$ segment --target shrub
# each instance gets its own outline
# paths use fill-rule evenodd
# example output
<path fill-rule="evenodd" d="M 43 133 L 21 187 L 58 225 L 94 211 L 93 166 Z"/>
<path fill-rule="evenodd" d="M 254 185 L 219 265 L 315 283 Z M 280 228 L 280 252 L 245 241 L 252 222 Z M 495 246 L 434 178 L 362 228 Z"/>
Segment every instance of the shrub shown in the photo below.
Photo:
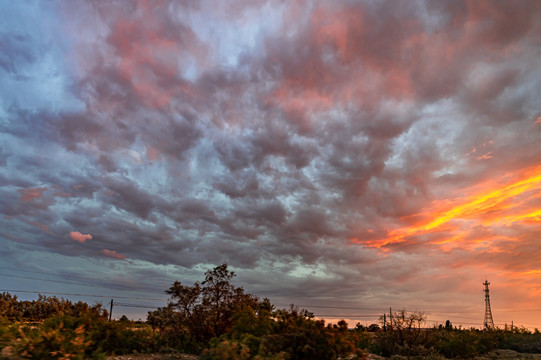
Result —
<path fill-rule="evenodd" d="M 505 349 L 510 349 L 518 352 L 525 353 L 541 353 L 541 335 L 539 331 L 532 333 L 525 331 L 512 331 L 510 332 L 503 332 L 501 341 L 500 348 Z"/>
<path fill-rule="evenodd" d="M 88 334 L 88 328 L 85 323 L 78 319 L 66 316 L 47 320 L 40 326 L 17 326 L 15 332 L 9 340 L 7 346 L 2 349 L 2 356 L 9 358 L 32 359 L 105 359 L 104 354 L 97 350 Z"/>

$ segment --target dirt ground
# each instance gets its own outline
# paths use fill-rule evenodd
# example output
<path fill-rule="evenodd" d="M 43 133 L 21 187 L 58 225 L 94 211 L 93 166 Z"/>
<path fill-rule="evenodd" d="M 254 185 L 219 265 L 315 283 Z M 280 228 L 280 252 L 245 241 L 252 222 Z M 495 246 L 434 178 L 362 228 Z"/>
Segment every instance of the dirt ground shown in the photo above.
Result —
<path fill-rule="evenodd" d="M 531 354 L 519 353 L 515 351 L 511 350 L 503 350 L 499 349 L 491 352 L 482 356 L 477 357 L 473 360 L 514 360 L 518 359 L 525 360 L 541 360 L 541 354 Z M 368 360 L 385 360 L 388 359 L 374 354 L 369 354 Z M 399 359 L 407 360 L 407 357 L 399 357 L 397 356 L 392 359 L 401 360 Z"/>
<path fill-rule="evenodd" d="M 197 356 L 185 354 L 142 354 L 140 355 L 125 355 L 111 356 L 106 359 L 108 360 L 196 360 L 200 359 Z"/>
<path fill-rule="evenodd" d="M 108 360 L 198 360 L 198 356 L 183 354 L 143 354 L 139 355 L 132 355 L 112 356 L 108 357 Z M 517 359 L 528 360 L 541 360 L 541 354 L 526 354 L 520 353 L 510 350 L 496 350 L 481 357 L 474 358 L 477 360 L 513 360 Z M 369 354 L 368 360 L 380 360 L 387 359 L 373 354 Z"/>
<path fill-rule="evenodd" d="M 519 353 L 515 351 L 511 350 L 503 350 L 499 349 L 491 352 L 481 357 L 477 357 L 476 360 L 510 360 L 514 359 L 533 360 L 541 360 L 541 354 L 531 354 Z"/>

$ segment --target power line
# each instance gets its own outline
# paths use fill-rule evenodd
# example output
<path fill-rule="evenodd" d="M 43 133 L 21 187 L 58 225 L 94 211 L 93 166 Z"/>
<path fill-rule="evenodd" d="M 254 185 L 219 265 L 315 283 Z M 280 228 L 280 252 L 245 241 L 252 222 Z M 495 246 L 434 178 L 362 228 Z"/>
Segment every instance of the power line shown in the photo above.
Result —
<path fill-rule="evenodd" d="M 51 292 L 43 292 L 26 290 L 6 289 L 0 289 L 0 291 L 19 293 L 24 293 L 71 296 L 123 299 L 159 301 L 168 301 L 169 299 L 160 298 L 142 297 L 118 296 L 90 294 L 71 293 Z M 312 305 L 302 304 L 297 305 L 293 304 L 289 304 L 299 307 L 308 308 L 334 309 L 351 310 L 358 310 L 362 311 L 370 309 L 371 310 L 379 310 L 379 308 L 347 307 L 339 306 Z M 367 318 L 379 318 L 380 314 L 315 314 L 313 316 L 324 317 Z M 34 280 L 49 281 L 70 284 L 75 284 L 79 285 L 79 283 L 67 282 L 66 281 L 38 279 L 34 278 L 15 275 L 0 274 L 0 276 L 3 276 L 19 278 L 28 278 Z M 141 304 L 131 304 L 117 303 L 116 305 L 120 306 L 137 308 L 156 309 L 156 306 L 145 305 Z M 450 315 L 440 312 L 433 312 L 436 314 L 447 316 L 451 319 L 459 318 L 469 320 L 476 320 L 476 318 Z M 479 325 L 481 321 L 472 322 L 456 321 L 460 324 L 466 324 Z M 427 318 L 426 322 L 439 323 L 445 322 L 447 320 L 428 320 Z M 522 311 L 535 311 L 535 309 L 530 308 L 529 309 L 525 309 Z M 88 286 L 102 287 L 98 285 L 85 284 Z M 515 310 L 512 312 L 519 312 L 522 310 Z M 525 324 L 523 325 L 534 326 L 530 324 Z M 278 307 L 284 305 L 275 305 Z"/>
<path fill-rule="evenodd" d="M 44 275 L 56 276 L 60 276 L 64 278 L 68 277 L 64 274 L 60 275 L 56 273 L 42 271 L 24 270 L 18 269 L 2 266 L 0 266 L 0 270 L 4 270 L 20 272 L 35 274 Z M 96 278 L 88 276 L 73 276 L 70 278 L 77 280 L 81 279 L 83 280 L 87 280 L 91 282 L 96 282 L 105 280 L 102 278 Z M 109 280 L 117 284 L 128 286 L 133 286 L 133 283 L 127 281 L 115 280 Z M 166 284 L 158 285 L 164 288 L 170 286 Z M 46 280 L 44 279 L 36 278 L 33 280 Z M 54 281 L 59 281 L 58 279 Z M 128 291 L 133 291 L 132 289 Z M 106 288 L 106 286 L 103 287 Z M 153 284 L 156 285 L 158 284 Z"/>
<path fill-rule="evenodd" d="M 374 315 L 354 314 L 314 314 L 314 316 L 324 317 L 322 316 L 329 317 L 335 317 L 354 318 L 377 318 L 381 315 L 378 314 Z"/>
<path fill-rule="evenodd" d="M 118 298 L 136 300 L 146 300 L 165 301 L 166 299 L 138 297 L 114 296 L 109 296 L 89 294 L 66 293 L 42 292 L 23 290 L 0 289 L 0 291 L 26 293 L 45 294 L 73 296 L 82 296 L 106 298 Z M 320 317 L 338 317 L 346 319 L 358 319 L 362 318 L 375 319 L 379 318 L 380 314 L 321 314 L 317 313 L 313 316 Z M 120 302 L 121 303 L 115 303 L 115 306 L 124 307 L 146 309 L 155 309 L 158 307 L 145 304 L 124 303 Z M 426 319 L 425 322 L 436 324 L 441 324 L 448 320 L 432 319 Z M 481 325 L 481 321 L 469 322 L 459 321 L 459 325 Z M 335 308 L 339 309 L 343 307 L 319 306 L 312 306 L 312 307 Z M 525 326 L 523 325 L 535 326 L 531 324 L 520 324 L 516 327 Z M 505 323 L 495 323 L 499 326 L 503 326 Z M 347 308 L 350 309 L 360 309 L 358 308 Z M 450 316 L 451 319 L 456 317 Z M 469 319 L 474 320 L 471 318 L 464 318 Z M 306 304 L 301 306 L 307 306 Z M 440 315 L 444 315 L 442 312 Z"/>
<path fill-rule="evenodd" d="M 311 305 L 293 304 L 289 304 L 291 305 L 286 305 L 288 306 L 292 305 L 296 307 L 315 308 L 333 309 L 354 310 L 381 310 L 381 308 L 356 307 L 347 307 L 333 306 L 315 305 Z M 286 306 L 284 305 L 276 305 L 274 306 L 281 307 Z"/>
<path fill-rule="evenodd" d="M 38 278 L 26 276 L 10 274 L 0 274 L 0 276 L 7 277 L 25 279 L 41 281 L 58 283 L 72 285 L 86 286 L 91 287 L 95 287 L 105 289 L 111 289 L 112 287 L 113 286 L 108 286 L 93 284 L 77 282 L 58 280 Z M 124 289 L 121 291 L 142 291 L 139 289 Z"/>
<path fill-rule="evenodd" d="M 78 296 L 94 297 L 107 298 L 117 298 L 137 300 L 149 300 L 162 301 L 166 301 L 169 299 L 158 298 L 136 297 L 119 296 L 103 295 L 83 294 L 73 293 L 66 293 L 48 292 L 44 292 L 24 290 L 2 289 L 0 291 L 20 293 L 29 293 L 42 294 L 55 295 Z"/>
<path fill-rule="evenodd" d="M 24 270 L 7 267 L 0 267 L 0 270 L 5 270 L 19 272 L 31 273 L 43 275 L 58 276 L 64 276 L 65 278 L 65 275 L 60 275 L 56 273 L 41 271 Z M 77 276 L 80 278 L 84 280 L 94 281 L 101 281 L 104 279 L 102 278 L 97 278 L 86 276 Z M 115 280 L 111 280 L 113 281 L 117 284 L 121 284 L 129 286 L 132 286 L 132 283 L 125 281 Z M 167 286 L 169 285 L 163 285 L 165 286 L 163 287 Z"/>
<path fill-rule="evenodd" d="M 59 275 L 54 273 L 41 271 L 26 270 L 18 269 L 7 267 L 0 267 L 0 270 L 4 270 L 29 273 L 34 273 L 42 275 L 44 274 L 49 275 L 57 276 Z"/>
<path fill-rule="evenodd" d="M 75 285 L 89 286 L 92 287 L 107 288 L 104 286 L 81 283 L 72 282 L 59 280 L 47 279 L 36 278 L 18 275 L 8 274 L 0 274 L 0 276 L 16 278 L 34 280 L 50 282 L 66 284 Z"/>
<path fill-rule="evenodd" d="M 125 307 L 138 308 L 153 309 L 157 308 L 156 307 L 148 305 L 134 304 L 114 303 L 116 304 L 113 305 L 118 306 Z"/>
<path fill-rule="evenodd" d="M 0 276 L 25 279 L 52 282 L 73 285 L 79 285 L 92 287 L 96 287 L 104 289 L 110 289 L 111 287 L 102 285 L 69 281 L 39 278 L 19 275 L 11 274 L 0 274 Z M 336 306 L 316 305 L 294 304 L 294 306 L 308 308 L 336 309 L 351 310 L 358 310 L 362 311 L 367 310 L 378 310 L 382 309 L 378 307 L 358 307 Z M 0 267 L 0 270 L 5 270 L 31 273 L 44 274 L 53 276 L 57 276 L 57 274 L 27 270 L 23 270 L 6 267 Z M 508 312 L 541 311 L 541 308 L 515 308 L 511 310 L 503 309 L 497 311 L 499 312 Z M 131 297 L 133 299 L 156 300 L 164 301 L 166 299 Z M 441 314 L 444 315 L 446 314 L 439 311 L 426 310 L 422 312 Z M 84 296 L 99 297 L 112 297 L 110 296 L 99 296 L 87 294 Z M 132 285 L 125 282 L 116 281 L 118 283 L 126 285 Z M 275 305 L 278 307 L 287 307 L 292 304 L 287 305 Z M 52 294 L 65 295 L 69 295 L 71 294 L 55 293 L 49 293 Z M 99 280 L 94 278 L 86 277 L 86 279 L 93 280 Z M 32 293 L 31 291 L 17 290 L 19 292 L 27 292 Z M 466 317 L 456 316 L 451 316 L 454 318 L 464 318 Z M 125 289 L 124 291 L 136 291 L 138 290 Z M 76 296 L 83 296 L 82 294 L 73 294 Z M 11 292 L 16 290 L 7 290 Z M 118 296 L 115 298 L 124 298 Z M 473 314 L 475 312 L 471 311 L 469 312 Z M 48 292 L 40 292 L 45 294 Z M 474 319 L 472 318 L 465 318 L 467 319 Z"/>
<path fill-rule="evenodd" d="M 0 291 L 15 292 L 24 293 L 47 294 L 54 295 L 77 296 L 97 297 L 104 298 L 119 298 L 137 300 L 146 300 L 163 301 L 167 301 L 168 299 L 161 298 L 139 297 L 115 296 L 105 295 L 87 294 L 71 293 L 49 292 L 45 292 L 25 290 L 4 289 L 0 289 Z M 300 304 L 298 305 L 292 304 L 297 307 L 312 308 L 332 309 L 351 310 L 380 310 L 380 308 L 349 307 L 333 306 L 316 305 L 312 305 Z M 76 284 L 78 283 L 67 282 L 63 282 L 59 280 L 48 280 L 50 281 L 59 282 L 69 284 Z M 22 277 L 17 275 L 10 275 L 0 274 L 1 276 Z M 98 285 L 89 285 L 89 286 L 101 287 Z M 278 307 L 285 306 L 283 305 L 275 305 Z M 29 278 L 36 280 L 43 280 L 41 279 Z M 342 316 L 340 315 L 331 315 L 334 316 Z M 28 278 L 27 276 L 22 278 Z"/>

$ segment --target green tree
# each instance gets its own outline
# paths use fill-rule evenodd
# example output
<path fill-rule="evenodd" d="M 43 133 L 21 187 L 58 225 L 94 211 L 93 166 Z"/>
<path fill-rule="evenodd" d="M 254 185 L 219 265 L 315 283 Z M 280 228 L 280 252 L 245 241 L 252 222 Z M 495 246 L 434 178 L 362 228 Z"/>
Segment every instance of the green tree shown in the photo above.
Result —
<path fill-rule="evenodd" d="M 245 293 L 243 287 L 236 287 L 230 282 L 236 274 L 229 270 L 226 263 L 206 272 L 204 282 L 195 282 L 193 286 L 185 285 L 176 280 L 171 287 L 165 292 L 170 295 L 169 304 L 165 307 L 148 313 L 147 322 L 154 326 L 163 330 L 165 327 L 173 328 L 187 336 L 190 340 L 205 346 L 213 338 L 218 337 L 230 331 L 233 325 L 233 316 L 237 310 L 247 306 L 257 310 L 268 306 L 268 302 L 262 301 L 253 295 Z"/>

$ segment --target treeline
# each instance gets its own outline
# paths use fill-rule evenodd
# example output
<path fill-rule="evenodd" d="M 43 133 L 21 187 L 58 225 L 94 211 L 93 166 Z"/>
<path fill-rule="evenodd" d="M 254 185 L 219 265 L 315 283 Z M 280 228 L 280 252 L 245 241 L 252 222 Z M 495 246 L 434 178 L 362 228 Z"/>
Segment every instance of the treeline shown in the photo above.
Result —
<path fill-rule="evenodd" d="M 0 315 L 8 320 L 15 321 L 23 321 L 38 322 L 51 317 L 66 315 L 77 317 L 87 315 L 91 315 L 94 317 L 105 319 L 108 317 L 108 312 L 99 304 L 91 306 L 84 302 L 80 301 L 75 303 L 63 298 L 59 299 L 55 297 L 49 297 L 38 294 L 38 300 L 27 301 L 25 300 L 19 300 L 16 295 L 12 295 L 6 292 L 0 293 Z"/>
<path fill-rule="evenodd" d="M 349 331 L 345 322 L 326 326 L 323 320 L 316 320 L 310 312 L 292 307 L 286 310 L 277 310 L 268 299 L 261 299 L 251 294 L 246 294 L 243 288 L 232 285 L 231 280 L 235 275 L 224 264 L 206 272 L 204 282 L 187 285 L 176 282 L 165 292 L 171 296 L 169 305 L 148 313 L 147 323 L 170 340 L 169 346 L 182 348 L 201 355 L 201 359 L 292 359 L 333 359 L 348 355 L 362 357 L 362 349 L 356 348 L 357 334 Z"/>
<path fill-rule="evenodd" d="M 107 312 L 99 305 L 89 306 L 84 303 L 72 303 L 67 300 L 41 296 L 35 301 L 19 301 L 15 296 L 5 293 L 0 297 L 0 359 L 103 359 L 107 356 L 135 353 L 190 353 L 199 355 L 201 360 L 293 360 L 366 359 L 369 352 L 388 357 L 399 356 L 422 359 L 471 358 L 498 348 L 541 353 L 541 334 L 523 329 L 485 331 L 454 328 L 450 322 L 443 326 L 426 329 L 424 314 L 401 311 L 392 314 L 392 324 L 373 324 L 367 327 L 358 324 L 352 330 L 344 320 L 334 324 L 326 324 L 307 311 L 292 306 L 288 309 L 276 309 L 269 300 L 245 293 L 243 287 L 236 287 L 230 282 L 235 275 L 224 264 L 206 272 L 204 280 L 191 285 L 176 282 L 165 292 L 171 296 L 167 306 L 148 312 L 147 323 L 134 323 L 124 317 L 120 320 L 107 322 Z"/>

